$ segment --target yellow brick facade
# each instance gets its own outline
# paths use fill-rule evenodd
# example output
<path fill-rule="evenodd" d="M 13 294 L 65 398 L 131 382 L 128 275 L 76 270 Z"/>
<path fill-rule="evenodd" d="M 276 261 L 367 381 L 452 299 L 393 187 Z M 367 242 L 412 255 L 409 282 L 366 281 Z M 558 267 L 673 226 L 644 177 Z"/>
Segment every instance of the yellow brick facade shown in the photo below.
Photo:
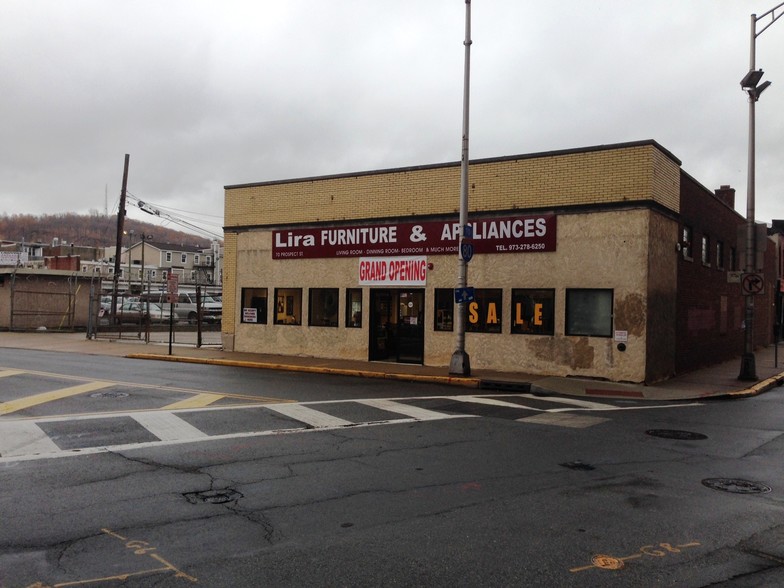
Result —
<path fill-rule="evenodd" d="M 679 162 L 653 142 L 622 147 L 484 160 L 471 164 L 469 175 L 469 207 L 471 211 L 521 210 L 607 204 L 626 201 L 647 201 L 654 202 L 678 212 Z M 460 167 L 457 163 L 356 174 L 228 187 L 225 192 L 225 228 L 369 219 L 456 213 L 459 207 Z"/>

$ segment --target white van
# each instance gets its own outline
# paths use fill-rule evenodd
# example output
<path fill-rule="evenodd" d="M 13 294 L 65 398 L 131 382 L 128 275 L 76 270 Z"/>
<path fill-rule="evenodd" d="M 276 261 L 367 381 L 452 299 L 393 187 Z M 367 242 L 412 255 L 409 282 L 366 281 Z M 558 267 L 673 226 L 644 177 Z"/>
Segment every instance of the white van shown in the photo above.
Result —
<path fill-rule="evenodd" d="M 198 310 L 195 292 L 179 292 L 177 302 L 174 303 L 174 315 L 177 320 L 186 320 L 192 324 L 196 323 L 198 315 Z M 202 321 L 208 323 L 213 323 L 220 322 L 222 318 L 222 303 L 214 301 L 208 294 L 201 295 L 201 311 Z M 144 294 L 141 298 L 168 307 L 167 297 L 167 293 L 152 293 L 150 294 Z"/>

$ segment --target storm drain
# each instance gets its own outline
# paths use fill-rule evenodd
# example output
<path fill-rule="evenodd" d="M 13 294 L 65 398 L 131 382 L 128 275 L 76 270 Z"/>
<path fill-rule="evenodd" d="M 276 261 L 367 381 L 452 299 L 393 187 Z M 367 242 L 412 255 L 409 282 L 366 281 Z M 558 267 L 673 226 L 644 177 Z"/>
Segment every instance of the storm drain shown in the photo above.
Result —
<path fill-rule="evenodd" d="M 711 478 L 702 480 L 703 485 L 710 488 L 727 492 L 742 494 L 747 494 L 766 493 L 771 491 L 771 487 L 759 482 L 740 479 L 728 478 Z"/>
<path fill-rule="evenodd" d="M 242 493 L 230 488 L 197 492 L 184 493 L 183 496 L 192 504 L 196 504 L 202 502 L 212 504 L 224 504 L 236 501 L 243 497 Z"/>
<path fill-rule="evenodd" d="M 702 440 L 707 439 L 707 436 L 703 434 L 687 431 L 680 430 L 660 429 L 652 429 L 646 431 L 646 434 L 651 436 L 669 439 L 692 441 L 695 440 Z"/>

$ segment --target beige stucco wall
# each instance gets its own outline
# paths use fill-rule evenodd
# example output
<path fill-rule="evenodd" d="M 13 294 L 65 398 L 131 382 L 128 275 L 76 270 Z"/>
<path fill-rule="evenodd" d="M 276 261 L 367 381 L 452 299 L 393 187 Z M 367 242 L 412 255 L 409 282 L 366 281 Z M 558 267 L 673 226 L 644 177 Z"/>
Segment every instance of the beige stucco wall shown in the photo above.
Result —
<path fill-rule="evenodd" d="M 479 288 L 503 288 L 502 334 L 466 333 L 466 347 L 473 369 L 498 369 L 540 374 L 600 377 L 621 381 L 643 381 L 645 377 L 646 306 L 648 270 L 648 238 L 652 212 L 645 208 L 630 210 L 559 215 L 556 252 L 476 255 L 469 265 L 469 284 Z M 271 230 L 241 232 L 237 237 L 236 287 L 229 301 L 229 291 L 224 295 L 224 330 L 229 333 L 227 322 L 233 317 L 234 349 L 243 352 L 256 352 L 367 360 L 369 335 L 369 288 L 363 288 L 364 321 L 361 329 L 344 329 L 345 288 L 358 287 L 358 259 L 271 260 Z M 307 287 L 340 287 L 340 326 L 336 328 L 278 325 L 244 324 L 240 322 L 240 294 L 243 287 L 267 287 L 270 301 L 276 288 L 303 288 L 303 323 L 307 323 Z M 628 332 L 626 351 L 619 351 L 613 338 L 564 336 L 564 309 L 566 288 L 609 288 L 614 290 L 615 329 Z M 452 256 L 429 256 L 433 269 L 429 272 L 426 291 L 425 342 L 425 365 L 448 366 L 455 344 L 455 332 L 435 332 L 433 326 L 434 288 L 454 288 L 457 272 L 457 258 Z M 555 288 L 555 336 L 510 335 L 511 288 Z"/>

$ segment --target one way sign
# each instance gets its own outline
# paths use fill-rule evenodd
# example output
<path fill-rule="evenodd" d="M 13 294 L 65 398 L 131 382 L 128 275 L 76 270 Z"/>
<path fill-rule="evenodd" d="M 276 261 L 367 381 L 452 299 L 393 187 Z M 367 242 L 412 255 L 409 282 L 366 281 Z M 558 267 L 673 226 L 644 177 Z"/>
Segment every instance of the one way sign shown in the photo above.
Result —
<path fill-rule="evenodd" d="M 463 303 L 470 302 L 474 301 L 474 287 L 467 287 L 463 288 L 455 288 L 455 300 L 457 304 Z"/>

